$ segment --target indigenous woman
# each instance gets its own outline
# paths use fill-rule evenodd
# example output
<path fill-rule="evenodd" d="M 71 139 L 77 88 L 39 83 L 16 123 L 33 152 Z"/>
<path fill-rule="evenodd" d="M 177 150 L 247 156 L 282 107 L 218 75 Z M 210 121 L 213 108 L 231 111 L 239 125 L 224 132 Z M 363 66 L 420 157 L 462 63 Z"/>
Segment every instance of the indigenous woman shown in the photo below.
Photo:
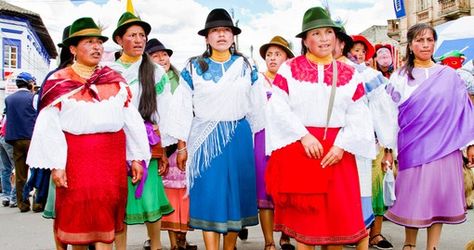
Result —
<path fill-rule="evenodd" d="M 251 130 L 247 119 L 255 107 L 263 107 L 254 104 L 253 91 L 258 72 L 251 66 L 246 58 L 235 50 L 234 35 L 240 34 L 241 30 L 234 25 L 228 12 L 223 9 L 214 9 L 208 15 L 205 26 L 198 34 L 205 37 L 207 49 L 201 56 L 193 57 L 182 72 L 178 89 L 182 87 L 185 91 L 183 96 L 184 116 L 175 118 L 186 122 L 185 134 L 190 133 L 186 148 L 183 141 L 178 143 L 178 166 L 182 168 L 186 159 L 190 203 L 190 227 L 202 230 L 206 248 L 213 250 L 219 249 L 220 233 L 224 234 L 224 249 L 229 250 L 234 249 L 238 232 L 244 227 L 258 224 L 256 201 L 255 174 Z M 266 100 L 263 94 L 261 104 Z"/>
<path fill-rule="evenodd" d="M 161 230 L 168 230 L 171 248 L 172 250 L 183 249 L 192 249 L 197 247 L 186 243 L 186 233 L 189 229 L 189 197 L 186 193 L 186 183 L 185 172 L 178 168 L 176 161 L 176 145 L 173 147 L 169 147 L 167 150 L 171 155 L 169 159 L 169 166 L 168 170 L 163 177 L 163 183 L 166 195 L 175 211 L 173 213 L 163 216 Z M 179 83 L 179 72 L 170 62 L 170 58 L 173 54 L 173 50 L 167 48 L 158 40 L 154 38 L 148 41 L 146 45 L 145 51 L 153 61 L 163 67 L 169 79 L 171 87 L 171 91 L 173 94 Z"/>
<path fill-rule="evenodd" d="M 355 159 L 353 154 L 369 157 L 365 149 L 374 145 L 369 135 L 374 131 L 365 126 L 368 109 L 366 105 L 358 100 L 364 96 L 363 84 L 357 72 L 346 64 L 335 61 L 332 56 L 336 39 L 335 33 L 340 28 L 331 19 L 327 11 L 319 6 L 306 11 L 303 19 L 302 32 L 296 36 L 302 38 L 302 55 L 289 60 L 281 66 L 275 78 L 273 92 L 268 104 L 266 126 L 266 151 L 271 154 L 266 175 L 267 189 L 274 200 L 275 208 L 275 228 L 284 232 L 297 240 L 297 249 L 315 249 L 314 245 L 323 245 L 323 249 L 342 249 L 342 245 L 358 241 L 367 236 L 363 221 L 362 214 L 359 184 Z"/>
<path fill-rule="evenodd" d="M 466 216 L 461 153 L 460 149 L 473 144 L 474 134 L 474 110 L 463 83 L 455 71 L 449 67 L 435 64 L 432 58 L 437 37 L 435 30 L 427 24 L 416 24 L 409 29 L 407 35 L 407 60 L 405 66 L 391 76 L 389 84 L 376 99 L 368 104 L 380 115 L 374 119 L 378 137 L 382 145 L 392 149 L 398 149 L 399 168 L 395 188 L 396 200 L 393 206 L 386 212 L 385 217 L 392 221 L 405 227 L 405 235 L 404 250 L 415 250 L 418 228 L 427 228 L 427 249 L 437 249 L 443 224 L 457 224 L 466 221 Z M 390 151 L 386 151 L 383 162 L 391 165 L 393 160 Z M 468 150 L 468 156 L 474 157 L 474 150 Z"/>
<path fill-rule="evenodd" d="M 150 25 L 129 12 L 125 12 L 120 18 L 116 29 L 113 33 L 113 40 L 122 47 L 122 54 L 112 67 L 120 72 L 130 86 L 132 97 L 131 102 L 139 111 L 148 131 L 148 142 L 152 145 L 158 144 L 160 139 L 164 147 L 173 142 L 166 128 L 166 105 L 168 105 L 171 94 L 169 82 L 166 74 L 161 67 L 152 62 L 148 55 L 144 51 L 148 35 L 151 29 Z M 160 229 L 161 225 L 161 217 L 174 211 L 165 194 L 161 176 L 166 170 L 168 162 L 165 155 L 158 159 L 154 155 L 152 160 L 148 163 L 148 170 L 146 182 L 134 186 L 130 177 L 128 181 L 128 194 L 125 224 L 146 224 L 152 250 L 161 249 Z M 160 130 L 161 138 L 153 132 L 158 126 Z M 125 243 L 125 239 L 118 243 L 121 247 Z"/>
<path fill-rule="evenodd" d="M 101 31 L 91 18 L 85 17 L 77 20 L 71 25 L 69 38 L 63 41 L 64 46 L 68 47 L 76 60 L 72 65 L 57 71 L 49 77 L 45 83 L 40 109 L 28 155 L 27 163 L 32 166 L 52 169 L 52 178 L 56 188 L 55 214 L 54 229 L 57 239 L 60 243 L 73 245 L 73 249 L 86 249 L 88 244 L 95 243 L 96 249 L 111 249 L 116 233 L 124 230 L 124 219 L 127 188 L 126 179 L 127 171 L 126 160 L 131 161 L 131 174 L 134 183 L 140 181 L 143 171 L 141 161 L 149 159 L 150 154 L 146 139 L 146 132 L 137 109 L 129 103 L 131 98 L 129 89 L 121 75 L 107 67 L 98 67 L 103 51 L 102 43 L 108 39 L 101 35 Z"/>
<path fill-rule="evenodd" d="M 267 157 L 265 153 L 265 137 L 264 122 L 257 127 L 254 141 L 255 143 L 255 157 L 257 188 L 257 204 L 259 211 L 261 226 L 265 240 L 265 249 L 275 249 L 275 246 L 273 238 L 273 229 L 274 225 L 273 221 L 274 213 L 273 211 L 274 207 L 273 202 L 269 194 L 266 193 L 265 181 L 264 177 L 267 164 Z M 265 44 L 260 47 L 260 55 L 266 61 L 267 71 L 258 76 L 265 80 L 260 82 L 264 84 L 266 92 L 267 98 L 271 98 L 271 92 L 273 81 L 280 66 L 289 58 L 293 58 L 294 54 L 290 48 L 288 43 L 282 36 L 274 36 L 270 42 Z M 286 235 L 283 232 L 280 239 L 280 246 L 285 250 L 294 250 L 294 246 L 290 244 L 290 238 Z M 257 119 L 260 121 L 264 121 L 264 119 Z"/>

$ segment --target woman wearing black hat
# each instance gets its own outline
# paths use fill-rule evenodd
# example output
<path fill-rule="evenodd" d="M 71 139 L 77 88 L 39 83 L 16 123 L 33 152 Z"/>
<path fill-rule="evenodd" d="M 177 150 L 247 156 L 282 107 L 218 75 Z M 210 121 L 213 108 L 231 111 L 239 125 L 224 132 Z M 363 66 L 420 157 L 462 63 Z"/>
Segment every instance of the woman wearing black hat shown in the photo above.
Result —
<path fill-rule="evenodd" d="M 112 67 L 122 74 L 129 85 L 132 93 L 131 103 L 137 107 L 147 127 L 150 132 L 159 127 L 160 137 L 156 138 L 155 133 L 150 133 L 148 139 L 151 146 L 161 142 L 163 147 L 177 142 L 168 132 L 166 121 L 167 108 L 170 104 L 171 93 L 169 81 L 163 69 L 151 61 L 150 57 L 145 52 L 147 37 L 151 29 L 150 25 L 129 12 L 125 12 L 120 18 L 116 29 L 113 33 L 113 40 L 122 47 L 122 54 Z M 148 165 L 146 181 L 137 185 L 133 184 L 130 177 L 128 183 L 128 195 L 125 224 L 146 224 L 148 235 L 150 239 L 150 247 L 154 250 L 162 248 L 160 234 L 162 216 L 174 212 L 164 191 L 161 175 L 166 172 L 168 165 L 166 154 L 158 155 L 152 154 L 152 158 Z M 118 247 L 125 248 L 125 241 L 121 236 Z"/>
<path fill-rule="evenodd" d="M 101 30 L 91 18 L 80 18 L 71 25 L 69 37 L 63 41 L 64 46 L 69 48 L 75 59 L 73 64 L 52 74 L 45 82 L 40 104 L 40 112 L 37 119 L 28 155 L 27 163 L 31 166 L 52 169 L 52 179 L 56 187 L 55 215 L 54 228 L 57 239 L 60 243 L 73 245 L 73 249 L 83 249 L 89 244 L 95 244 L 96 249 L 111 249 L 116 233 L 124 230 L 124 220 L 126 200 L 123 194 L 127 192 L 126 175 L 126 160 L 131 161 L 131 171 L 135 183 L 141 179 L 143 169 L 140 162 L 151 157 L 146 141 L 146 132 L 137 109 L 129 104 L 131 97 L 127 86 L 121 75 L 107 67 L 98 66 L 103 54 L 103 44 L 108 38 L 101 35 Z"/>
<path fill-rule="evenodd" d="M 229 14 L 223 9 L 214 9 L 209 14 L 204 28 L 197 33 L 205 38 L 207 49 L 201 56 L 191 58 L 182 73 L 179 87 L 186 90 L 183 102 L 186 114 L 181 118 L 186 124 L 185 131 L 190 132 L 186 147 L 183 141 L 178 144 L 178 167 L 184 168 L 185 162 L 188 179 L 188 186 L 190 197 L 190 227 L 203 230 L 205 244 L 207 249 L 219 249 L 220 232 L 224 234 L 224 249 L 231 250 L 235 247 L 237 235 L 242 227 L 258 224 L 256 201 L 255 173 L 252 144 L 252 133 L 247 119 L 253 108 L 254 99 L 250 97 L 257 78 L 257 72 L 241 54 L 236 51 L 234 39 L 241 31 L 238 27 L 234 26 Z"/>
<path fill-rule="evenodd" d="M 369 109 L 359 100 L 364 94 L 364 88 L 357 72 L 348 65 L 334 60 L 332 55 L 336 40 L 336 32 L 341 28 L 332 21 L 327 11 L 319 6 L 306 11 L 303 19 L 302 32 L 296 36 L 302 38 L 302 55 L 294 58 L 281 66 L 273 83 L 274 89 L 267 108 L 266 144 L 267 154 L 271 153 L 266 174 L 267 191 L 272 195 L 275 207 L 275 228 L 284 232 L 297 240 L 297 249 L 314 249 L 316 245 L 323 245 L 322 249 L 342 249 L 342 245 L 357 242 L 367 236 L 363 221 L 357 168 L 354 155 L 369 157 L 364 148 L 374 146 L 370 138 L 374 132 L 364 126 Z"/>

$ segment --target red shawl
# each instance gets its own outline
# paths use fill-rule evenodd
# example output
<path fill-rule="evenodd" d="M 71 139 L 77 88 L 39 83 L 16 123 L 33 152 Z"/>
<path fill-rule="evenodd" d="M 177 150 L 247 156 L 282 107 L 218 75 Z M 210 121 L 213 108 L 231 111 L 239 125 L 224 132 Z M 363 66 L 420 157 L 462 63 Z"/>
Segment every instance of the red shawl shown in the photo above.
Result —
<path fill-rule="evenodd" d="M 46 80 L 43 87 L 43 93 L 41 97 L 40 105 L 39 110 L 41 110 L 45 107 L 49 105 L 62 96 L 74 90 L 84 86 L 83 93 L 87 91 L 90 93 L 93 98 L 99 100 L 99 98 L 96 93 L 89 88 L 93 84 L 99 85 L 102 84 L 118 82 L 126 82 L 122 76 L 117 72 L 106 66 L 105 67 L 97 68 L 89 79 L 85 80 L 85 82 L 81 81 L 82 79 L 76 77 L 69 74 L 61 74 L 61 71 L 52 75 L 58 76 L 58 78 Z M 68 78 L 67 75 L 71 75 Z"/>

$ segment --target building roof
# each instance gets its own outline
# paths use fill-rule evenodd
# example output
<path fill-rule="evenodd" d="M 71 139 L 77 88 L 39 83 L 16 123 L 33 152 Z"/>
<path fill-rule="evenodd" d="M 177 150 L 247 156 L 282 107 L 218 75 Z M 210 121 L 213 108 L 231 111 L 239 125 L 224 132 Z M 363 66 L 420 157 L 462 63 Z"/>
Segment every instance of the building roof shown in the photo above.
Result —
<path fill-rule="evenodd" d="M 27 19 L 34 30 L 45 47 L 47 52 L 51 58 L 56 58 L 58 54 L 54 43 L 39 14 L 19 7 L 8 3 L 5 1 L 0 0 L 0 14 L 18 17 Z"/>

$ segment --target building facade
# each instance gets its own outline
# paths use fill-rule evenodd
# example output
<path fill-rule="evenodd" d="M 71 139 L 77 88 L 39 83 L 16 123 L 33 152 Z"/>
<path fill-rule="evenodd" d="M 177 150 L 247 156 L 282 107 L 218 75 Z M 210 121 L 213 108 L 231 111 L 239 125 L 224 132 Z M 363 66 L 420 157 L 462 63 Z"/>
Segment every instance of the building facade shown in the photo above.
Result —
<path fill-rule="evenodd" d="M 5 89 L 7 94 L 14 91 L 15 86 L 11 84 L 18 73 L 25 71 L 30 73 L 35 77 L 40 85 L 43 79 L 49 71 L 51 59 L 56 58 L 57 54 L 56 47 L 49 34 L 39 15 L 35 13 L 0 0 L 0 58 L 2 63 L 0 81 L 0 109 L 3 105 L 3 100 L 5 93 Z"/>
<path fill-rule="evenodd" d="M 388 20 L 388 36 L 399 42 L 401 46 L 405 46 L 407 42 L 407 29 L 417 23 L 427 23 L 434 27 L 440 24 L 466 16 L 470 16 L 474 15 L 474 0 L 404 0 L 406 16 L 404 18 Z"/>

